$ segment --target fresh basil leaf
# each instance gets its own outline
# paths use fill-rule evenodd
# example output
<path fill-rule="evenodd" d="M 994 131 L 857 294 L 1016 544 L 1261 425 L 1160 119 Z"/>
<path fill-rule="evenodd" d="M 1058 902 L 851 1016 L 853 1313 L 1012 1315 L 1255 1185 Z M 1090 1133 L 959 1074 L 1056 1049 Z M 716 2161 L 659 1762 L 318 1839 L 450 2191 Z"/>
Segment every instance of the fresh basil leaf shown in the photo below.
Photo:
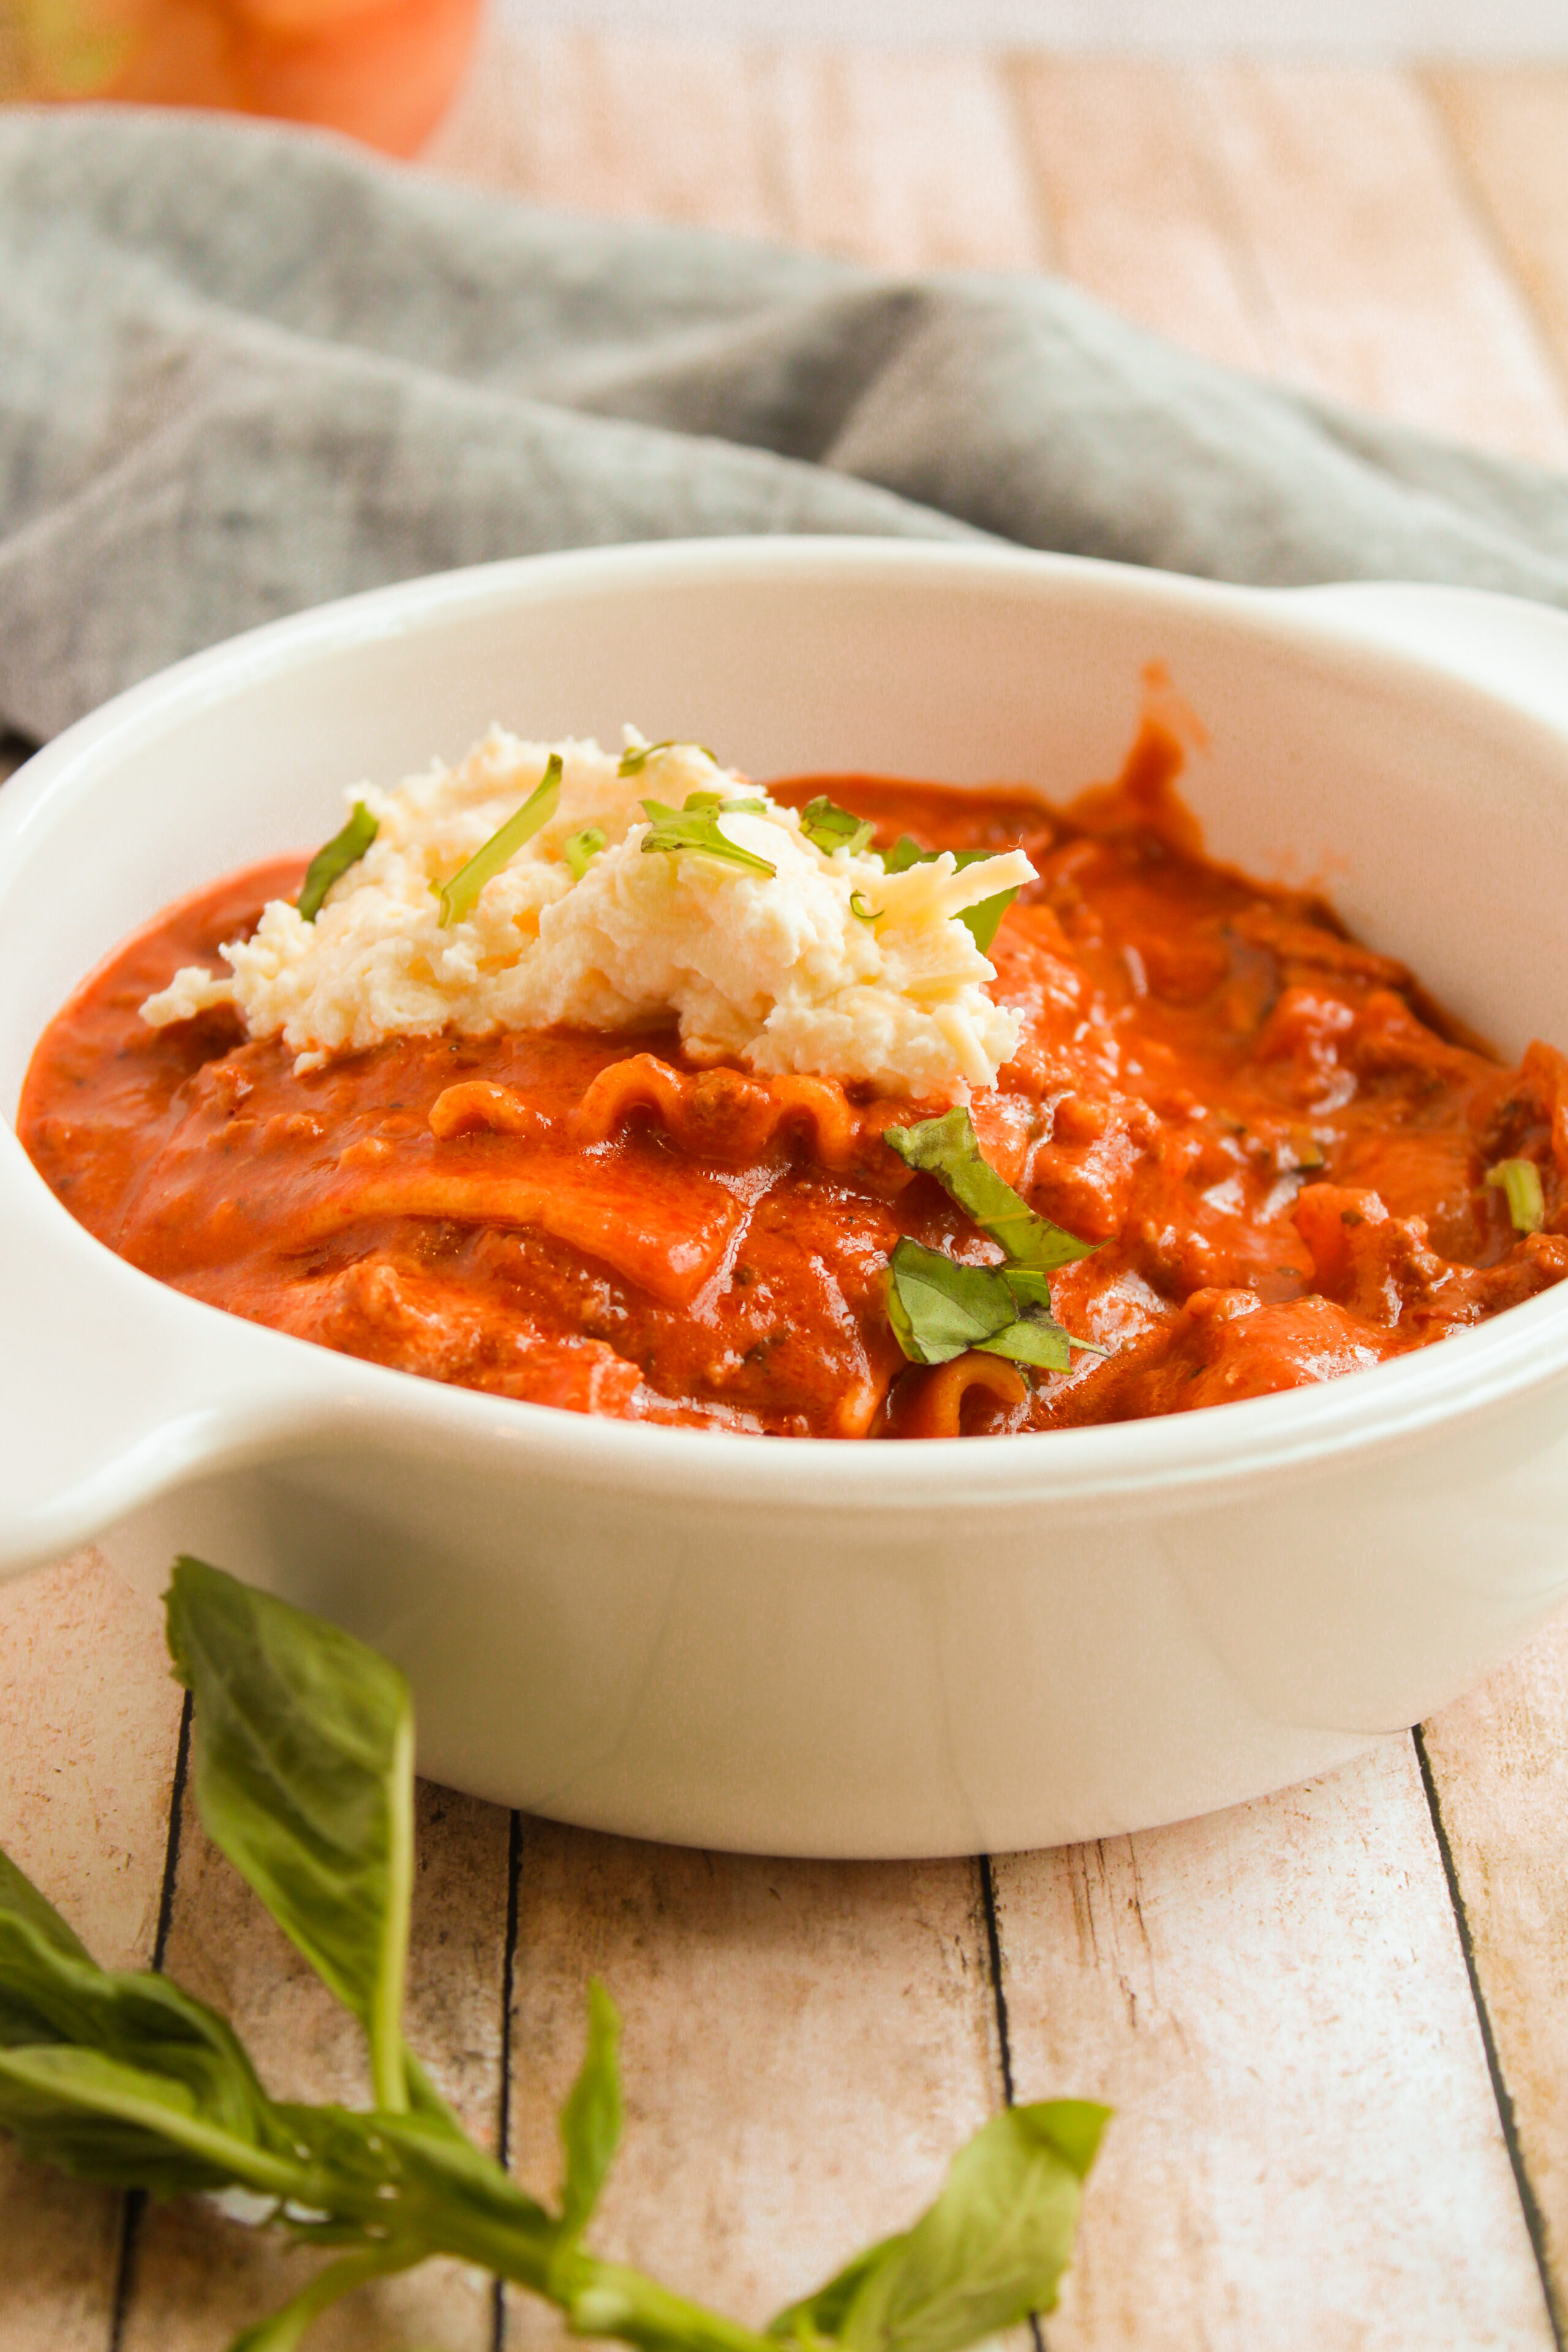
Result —
<path fill-rule="evenodd" d="M 978 1227 L 1003 1248 L 1012 1264 L 1047 1270 L 1090 1255 L 1099 1244 L 1083 1242 L 1033 1211 L 983 1158 L 968 1108 L 959 1105 L 942 1116 L 909 1128 L 888 1128 L 884 1140 L 912 1169 L 931 1174 Z"/>
<path fill-rule="evenodd" d="M 875 824 L 837 805 L 827 795 L 817 795 L 801 812 L 801 829 L 806 839 L 828 856 L 842 848 L 854 856 L 868 847 L 875 836 Z"/>
<path fill-rule="evenodd" d="M 720 814 L 763 814 L 767 803 L 757 798 L 725 799 L 709 792 L 689 794 L 681 812 L 650 798 L 641 802 L 650 824 L 641 845 L 643 853 L 683 854 L 696 853 L 773 877 L 778 870 L 773 864 L 731 841 L 719 827 Z"/>
<path fill-rule="evenodd" d="M 988 954 L 1003 917 L 1019 894 L 1016 885 L 960 911 L 958 919 L 970 930 L 982 954 Z"/>
<path fill-rule="evenodd" d="M 860 2258 L 815 2295 L 780 2314 L 769 2327 L 772 2335 L 829 2334 L 846 2352 L 957 2352 L 1056 2305 L 1058 2284 L 1071 2256 L 1082 2190 L 1109 2110 L 1084 2102 L 1051 2102 L 1009 2109 L 988 2123 L 954 2159 L 939 2198 L 912 2228 Z"/>
<path fill-rule="evenodd" d="M 573 2242 L 580 2235 L 595 2207 L 619 2141 L 624 2118 L 618 2065 L 619 2014 L 602 1983 L 595 1978 L 588 1986 L 588 2042 L 583 2064 L 560 2116 L 560 2132 L 565 2158 L 561 2221 L 562 2235 Z"/>
<path fill-rule="evenodd" d="M 270 2105 L 233 2031 L 216 2013 L 153 1971 L 111 1972 L 101 1969 L 13 1863 L 0 1858 L 0 2052 L 29 2052 L 69 2046 L 163 2078 L 207 2120 L 248 2140 L 265 2141 L 273 2129 Z"/>
<path fill-rule="evenodd" d="M 51 2163 L 79 2179 L 168 2195 L 240 2185 L 265 2194 L 289 2197 L 302 2186 L 301 2167 L 289 2151 L 239 2127 L 247 2118 L 226 2111 L 226 2102 L 203 2099 L 202 2090 L 180 2075 L 131 2063 L 99 2049 L 59 2042 L 0 2051 L 0 2129 L 14 2135 L 24 2155 Z"/>
<path fill-rule="evenodd" d="M 582 879 L 593 859 L 605 847 L 606 835 L 597 825 L 589 825 L 572 835 L 563 845 L 563 856 L 576 881 Z"/>
<path fill-rule="evenodd" d="M 807 2344 L 815 2337 L 830 2344 L 839 2337 L 845 2320 L 863 2284 L 890 2255 L 906 2244 L 909 2233 L 903 2231 L 876 2242 L 852 2260 L 820 2290 L 779 2312 L 767 2325 L 767 2336 Z"/>
<path fill-rule="evenodd" d="M 540 782 L 529 798 L 445 884 L 430 886 L 440 902 L 439 928 L 446 929 L 468 917 L 488 882 L 501 871 L 515 855 L 554 814 L 559 803 L 563 773 L 562 755 L 552 752 Z"/>
<path fill-rule="evenodd" d="M 1540 1169 L 1532 1160 L 1516 1157 L 1498 1163 L 1485 1175 L 1486 1185 L 1504 1191 L 1510 1221 L 1515 1230 L 1525 1234 L 1540 1231 L 1544 1222 L 1545 1207 Z"/>
<path fill-rule="evenodd" d="M 904 1354 L 918 1364 L 934 1365 L 945 1362 L 996 1336 L 1017 1319 L 1017 1306 L 1001 1267 L 965 1265 L 904 1235 L 896 1244 L 889 1263 L 888 1309 L 892 1328 Z"/>
<path fill-rule="evenodd" d="M 362 859 L 379 834 L 379 823 L 363 803 L 356 800 L 350 817 L 342 829 L 315 854 L 306 870 L 298 902 L 298 911 L 305 922 L 314 924 L 331 886 Z"/>
<path fill-rule="evenodd" d="M 969 929 L 981 952 L 988 953 L 1004 914 L 1018 895 L 1016 886 L 994 895 L 960 913 L 958 919 Z M 903 835 L 883 859 L 886 873 L 899 875 L 919 863 L 933 862 L 942 852 L 922 849 L 911 835 Z M 962 871 L 994 854 L 989 851 L 965 850 L 953 853 L 956 871 Z"/>
<path fill-rule="evenodd" d="M 18 1920 L 56 1948 L 71 1958 L 91 1964 L 88 1951 L 66 1922 L 6 1853 L 0 1849 L 0 1924 L 10 1919 Z"/>
<path fill-rule="evenodd" d="M 654 743 L 635 745 L 623 751 L 618 765 L 618 774 L 623 777 L 631 777 L 641 773 L 650 759 L 678 749 L 696 750 L 716 764 L 713 754 L 700 744 L 682 742 L 677 739 L 667 739 Z"/>
<path fill-rule="evenodd" d="M 167 1635 L 176 1675 L 195 1696 L 192 1784 L 203 1825 L 330 1989 L 359 2017 L 368 2034 L 377 2105 L 401 2110 L 409 2097 L 401 2030 L 413 1869 L 413 1718 L 408 1685 L 395 1666 L 352 1636 L 195 1559 L 180 1559 L 166 1599 Z"/>
<path fill-rule="evenodd" d="M 990 1338 L 974 1343 L 977 1349 L 1034 1369 L 1062 1372 L 1070 1370 L 1072 1348 L 1078 1344 L 1052 1317 L 1032 1314 L 1012 1323 Z"/>

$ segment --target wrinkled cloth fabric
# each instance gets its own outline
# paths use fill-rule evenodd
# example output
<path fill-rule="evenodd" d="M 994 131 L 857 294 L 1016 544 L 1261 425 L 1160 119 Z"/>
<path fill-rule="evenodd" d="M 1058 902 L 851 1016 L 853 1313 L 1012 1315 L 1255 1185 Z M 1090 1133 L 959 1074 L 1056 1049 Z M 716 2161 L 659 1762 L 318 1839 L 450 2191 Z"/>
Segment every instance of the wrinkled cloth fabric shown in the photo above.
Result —
<path fill-rule="evenodd" d="M 1242 582 L 1279 584 L 1375 577 L 1467 583 L 1568 604 L 1568 478 L 1458 446 L 1235 373 L 1160 341 L 1047 277 L 889 274 L 703 231 L 577 220 L 448 185 L 311 133 L 157 110 L 58 109 L 0 115 L 0 721 L 39 740 L 168 661 L 260 621 L 395 578 L 530 551 L 655 538 L 781 531 L 993 538 Z"/>

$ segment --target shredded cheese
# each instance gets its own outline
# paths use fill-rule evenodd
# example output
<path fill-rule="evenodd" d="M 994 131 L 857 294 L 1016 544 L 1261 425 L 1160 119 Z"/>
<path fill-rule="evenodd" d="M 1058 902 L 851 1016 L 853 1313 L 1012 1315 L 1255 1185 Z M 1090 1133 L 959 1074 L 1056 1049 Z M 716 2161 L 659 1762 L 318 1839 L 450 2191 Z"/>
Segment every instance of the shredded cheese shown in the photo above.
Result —
<path fill-rule="evenodd" d="M 531 744 L 495 727 L 456 768 L 435 765 L 388 792 L 354 787 L 380 824 L 367 855 L 332 885 L 313 924 L 285 900 L 269 903 L 253 937 L 221 949 L 226 973 L 188 967 L 141 1009 L 154 1027 L 232 1003 L 253 1037 L 281 1036 L 301 1072 L 395 1036 L 568 1026 L 624 1033 L 678 1023 L 682 1045 L 697 1062 L 738 1060 L 760 1074 L 817 1074 L 924 1097 L 990 1087 L 1018 1043 L 1019 1017 L 985 993 L 995 971 L 959 917 L 969 907 L 1035 878 L 1028 858 L 1014 851 L 957 869 L 951 854 L 889 876 L 876 852 L 822 851 L 803 834 L 799 817 L 690 744 L 655 751 L 633 776 L 593 740 Z M 436 890 L 495 833 L 537 786 L 552 750 L 563 761 L 562 789 L 553 816 L 486 885 L 465 919 L 443 929 Z M 678 808 L 692 792 L 763 800 L 760 813 L 719 813 L 722 835 L 773 867 L 772 875 L 693 851 L 646 854 L 645 795 Z M 605 844 L 584 862 L 577 842 L 591 826 Z"/>

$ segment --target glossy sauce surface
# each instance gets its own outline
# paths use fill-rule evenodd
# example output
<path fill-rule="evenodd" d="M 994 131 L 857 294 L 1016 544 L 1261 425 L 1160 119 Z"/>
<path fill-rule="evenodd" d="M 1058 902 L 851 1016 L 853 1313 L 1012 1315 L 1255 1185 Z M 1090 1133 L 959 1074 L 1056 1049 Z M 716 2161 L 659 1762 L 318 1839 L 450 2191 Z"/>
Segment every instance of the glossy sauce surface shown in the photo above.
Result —
<path fill-rule="evenodd" d="M 32 1062 L 18 1123 L 26 1148 L 72 1214 L 132 1263 L 199 1298 L 315 1341 L 436 1379 L 580 1412 L 783 1434 L 851 1437 L 999 1433 L 1180 1411 L 1289 1388 L 1370 1366 L 1526 1298 L 1568 1274 L 1568 1062 L 1539 1044 L 1513 1071 L 1455 1030 L 1398 965 L 1348 939 L 1321 900 L 1264 887 L 1208 862 L 1173 788 L 1180 747 L 1151 719 L 1119 781 L 1057 813 L 1021 790 L 971 792 L 846 775 L 771 787 L 797 806 L 820 791 L 877 824 L 879 847 L 909 832 L 927 848 L 1026 847 L 1041 877 L 1005 915 L 993 948 L 996 995 L 1026 1016 L 1019 1052 L 972 1109 L 984 1154 L 1037 1210 L 1100 1247 L 1052 1279 L 1057 1318 L 1107 1352 L 1035 1381 L 983 1354 L 930 1370 L 905 1362 L 886 1318 L 886 1261 L 900 1234 L 979 1264 L 997 1255 L 928 1176 L 911 1176 L 880 1133 L 938 1110 L 816 1078 L 766 1080 L 689 1065 L 673 1036 L 542 1034 L 398 1041 L 298 1076 L 279 1042 L 247 1042 L 228 1013 L 152 1032 L 137 1008 L 183 964 L 207 960 L 300 881 L 300 858 L 254 868 L 193 896 L 118 950 L 49 1026 Z M 1512 1157 L 1534 1161 L 1542 1185 L 1542 1229 L 1521 1234 L 1489 1170 Z"/>

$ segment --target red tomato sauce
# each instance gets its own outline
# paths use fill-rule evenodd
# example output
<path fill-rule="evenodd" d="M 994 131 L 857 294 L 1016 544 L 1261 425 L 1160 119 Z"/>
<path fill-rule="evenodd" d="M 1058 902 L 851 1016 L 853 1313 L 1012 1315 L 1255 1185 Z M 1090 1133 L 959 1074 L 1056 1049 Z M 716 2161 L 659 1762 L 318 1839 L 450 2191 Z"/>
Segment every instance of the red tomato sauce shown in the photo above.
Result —
<path fill-rule="evenodd" d="M 615 1417 L 791 1435 L 891 1437 L 1034 1430 L 1176 1412 L 1298 1387 L 1378 1363 L 1512 1306 L 1568 1275 L 1568 1061 L 1539 1043 L 1511 1070 L 1441 1013 L 1400 965 L 1350 939 L 1321 899 L 1258 884 L 1209 861 L 1173 788 L 1180 746 L 1150 719 L 1120 781 L 1057 811 L 1021 789 L 971 792 L 846 774 L 773 786 L 795 806 L 820 791 L 877 824 L 879 847 L 909 832 L 926 848 L 1026 848 L 1039 872 L 997 931 L 994 994 L 1025 1015 L 1018 1054 L 971 1108 L 984 1155 L 1037 1211 L 1100 1247 L 1051 1279 L 1057 1318 L 1106 1352 L 1035 1377 L 978 1352 L 932 1370 L 905 1360 L 887 1318 L 887 1260 L 900 1234 L 975 1264 L 998 1255 L 929 1176 L 910 1173 L 881 1132 L 942 1110 L 821 1079 L 758 1080 L 739 1068 L 698 1069 L 670 1034 L 526 1034 L 395 1041 L 298 1076 L 280 1041 L 249 1042 L 227 1012 L 153 1032 L 138 1016 L 142 1002 L 299 887 L 302 859 L 258 866 L 195 894 L 119 950 L 54 1021 L 35 1053 L 18 1121 L 25 1148 L 71 1213 L 131 1263 L 197 1298 L 355 1356 L 492 1393 Z M 1541 1184 L 1539 1229 L 1519 1231 L 1492 1169 L 1528 1160 Z"/>

